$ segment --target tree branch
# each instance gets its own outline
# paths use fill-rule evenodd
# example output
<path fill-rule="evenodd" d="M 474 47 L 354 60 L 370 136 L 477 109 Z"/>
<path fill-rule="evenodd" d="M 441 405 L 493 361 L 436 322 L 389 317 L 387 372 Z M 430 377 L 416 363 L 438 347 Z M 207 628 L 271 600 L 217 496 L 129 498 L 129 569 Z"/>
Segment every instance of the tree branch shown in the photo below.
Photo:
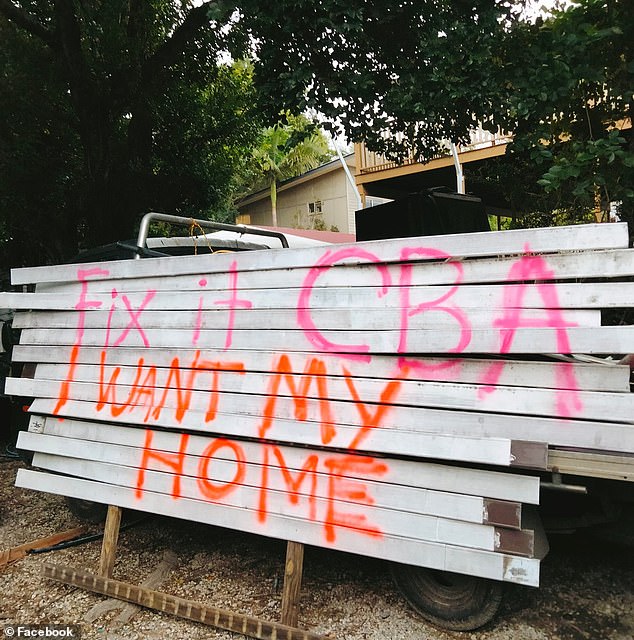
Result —
<path fill-rule="evenodd" d="M 59 48 L 59 43 L 53 31 L 48 29 L 34 16 L 17 6 L 10 0 L 0 0 L 0 11 L 6 18 L 17 26 L 40 39 L 47 45 L 54 49 Z"/>
<path fill-rule="evenodd" d="M 55 10 L 57 25 L 64 62 L 69 74 L 71 89 L 87 84 L 89 74 L 81 43 L 81 33 L 74 7 L 71 0 L 55 0 Z"/>
<path fill-rule="evenodd" d="M 139 51 L 143 51 L 147 40 L 148 20 L 146 13 L 149 8 L 145 0 L 131 0 L 128 2 L 127 25 L 127 36 L 130 47 L 134 47 Z"/>
<path fill-rule="evenodd" d="M 187 43 L 191 41 L 206 24 L 210 23 L 212 19 L 208 14 L 213 7 L 226 11 L 228 18 L 231 14 L 232 10 L 230 3 L 226 3 L 221 0 L 210 0 L 190 10 L 184 20 L 174 31 L 170 38 L 166 40 L 146 62 L 143 69 L 143 77 L 152 78 L 174 63 L 182 53 Z"/>

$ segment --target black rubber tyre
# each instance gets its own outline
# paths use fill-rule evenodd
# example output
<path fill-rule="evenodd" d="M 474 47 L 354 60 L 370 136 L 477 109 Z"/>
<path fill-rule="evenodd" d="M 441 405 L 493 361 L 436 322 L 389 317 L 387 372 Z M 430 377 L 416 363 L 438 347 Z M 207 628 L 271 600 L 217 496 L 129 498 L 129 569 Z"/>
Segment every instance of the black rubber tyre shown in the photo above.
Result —
<path fill-rule="evenodd" d="M 86 500 L 67 497 L 66 500 L 68 506 L 72 513 L 84 522 L 99 523 L 105 521 L 108 509 L 107 505 Z"/>
<path fill-rule="evenodd" d="M 0 334 L 3 347 L 9 357 L 11 356 L 13 347 L 14 345 L 18 344 L 20 339 L 21 329 L 13 329 L 12 325 L 13 319 L 3 322 Z"/>
<path fill-rule="evenodd" d="M 481 627 L 493 619 L 498 610 L 502 597 L 503 586 L 501 582 L 465 575 L 405 565 L 392 564 L 392 574 L 395 582 L 412 607 L 426 620 L 440 628 L 458 631 L 469 631 Z"/>
<path fill-rule="evenodd" d="M 3 349 L 9 354 L 10 354 L 15 343 L 15 337 L 12 328 L 12 321 L 5 321 L 1 326 L 1 333 L 0 331 L 2 345 Z"/>

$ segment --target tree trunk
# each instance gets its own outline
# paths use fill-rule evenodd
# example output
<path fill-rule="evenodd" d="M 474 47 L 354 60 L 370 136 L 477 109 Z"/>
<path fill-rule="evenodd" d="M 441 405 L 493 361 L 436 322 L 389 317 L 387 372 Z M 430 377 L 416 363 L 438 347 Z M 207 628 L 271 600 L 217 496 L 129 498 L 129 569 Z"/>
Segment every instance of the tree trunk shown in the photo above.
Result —
<path fill-rule="evenodd" d="M 277 217 L 277 186 L 276 181 L 274 178 L 271 184 L 270 199 L 271 197 L 271 206 L 272 220 L 271 224 L 274 228 L 278 226 Z"/>

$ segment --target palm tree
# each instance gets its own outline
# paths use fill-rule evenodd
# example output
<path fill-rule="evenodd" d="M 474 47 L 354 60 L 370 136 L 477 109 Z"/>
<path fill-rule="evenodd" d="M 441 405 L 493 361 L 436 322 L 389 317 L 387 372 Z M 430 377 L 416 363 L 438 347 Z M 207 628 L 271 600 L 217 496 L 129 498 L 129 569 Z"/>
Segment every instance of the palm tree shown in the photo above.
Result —
<path fill-rule="evenodd" d="M 272 219 L 272 226 L 277 226 L 277 186 L 280 181 L 296 176 L 316 167 L 332 156 L 325 136 L 317 127 L 304 116 L 295 116 L 287 115 L 287 124 L 279 123 L 265 130 L 259 147 L 254 150 L 253 157 L 261 175 L 270 191 Z"/>

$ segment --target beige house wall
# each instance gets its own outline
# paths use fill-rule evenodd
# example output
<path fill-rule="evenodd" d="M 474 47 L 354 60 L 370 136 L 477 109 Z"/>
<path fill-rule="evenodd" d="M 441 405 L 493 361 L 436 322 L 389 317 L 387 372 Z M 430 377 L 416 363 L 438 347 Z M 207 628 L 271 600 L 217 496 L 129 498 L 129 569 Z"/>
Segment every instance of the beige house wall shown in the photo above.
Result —
<path fill-rule="evenodd" d="M 281 187 L 278 191 L 277 208 L 277 224 L 281 227 L 304 229 L 332 230 L 347 233 L 354 233 L 354 211 L 356 207 L 356 199 L 342 167 L 338 167 L 324 174 L 312 177 L 297 184 L 290 183 Z M 240 214 L 238 221 L 255 225 L 272 225 L 270 197 L 264 197 L 259 200 L 239 207 Z M 321 213 L 311 213 L 308 205 L 321 201 Z"/>

